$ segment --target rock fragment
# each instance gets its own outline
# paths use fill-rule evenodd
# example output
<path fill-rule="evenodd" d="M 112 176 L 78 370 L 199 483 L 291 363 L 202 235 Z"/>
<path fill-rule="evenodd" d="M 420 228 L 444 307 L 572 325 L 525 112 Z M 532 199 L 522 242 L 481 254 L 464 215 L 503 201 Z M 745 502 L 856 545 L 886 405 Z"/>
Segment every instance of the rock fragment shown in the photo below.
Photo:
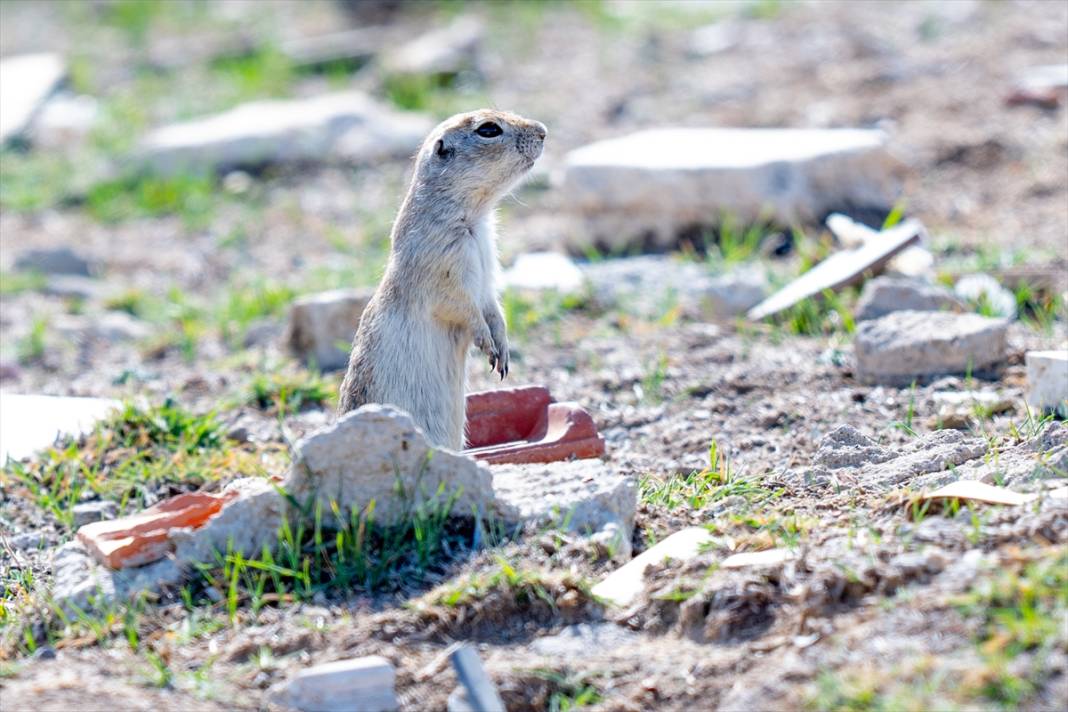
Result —
<path fill-rule="evenodd" d="M 1028 384 L 1026 397 L 1028 405 L 1043 412 L 1056 411 L 1063 417 L 1068 418 L 1068 350 L 1030 351 L 1025 354 Z"/>
<path fill-rule="evenodd" d="M 25 133 L 46 100 L 54 91 L 66 75 L 66 66 L 62 57 L 53 53 L 35 53 L 0 58 L 0 145 Z"/>
<path fill-rule="evenodd" d="M 14 264 L 15 270 L 37 272 L 48 275 L 71 275 L 83 277 L 91 277 L 92 269 L 89 261 L 69 247 L 60 247 L 56 248 L 44 248 L 27 250 L 17 257 Z"/>
<path fill-rule="evenodd" d="M 395 690 L 395 671 L 391 663 L 381 656 L 368 656 L 317 665 L 299 672 L 287 685 L 275 691 L 274 702 L 305 712 L 389 712 L 398 708 Z"/>
<path fill-rule="evenodd" d="M 222 113 L 158 128 L 144 138 L 134 164 L 162 174 L 219 172 L 276 163 L 319 163 L 331 160 L 365 163 L 389 159 L 407 158 L 420 144 L 433 123 L 421 115 L 394 111 L 378 104 L 359 92 L 339 92 L 305 99 L 256 101 L 241 105 Z"/>
<path fill-rule="evenodd" d="M 374 293 L 374 289 L 341 289 L 303 296 L 294 301 L 290 308 L 286 339 L 291 351 L 306 364 L 324 370 L 344 369 L 348 362 L 350 347 L 363 312 Z"/>
<path fill-rule="evenodd" d="M 881 276 L 866 282 L 854 312 L 857 321 L 864 321 L 877 318 L 896 311 L 963 311 L 963 305 L 948 289 L 913 279 L 900 277 Z"/>
<path fill-rule="evenodd" d="M 901 166 L 888 154 L 884 133 L 870 130 L 729 129 L 667 128 L 645 131 L 588 145 L 571 152 L 566 159 L 562 193 L 567 199 L 566 209 L 585 225 L 575 235 L 593 236 L 597 245 L 612 253 L 639 245 L 672 246 L 679 231 L 695 225 L 718 224 L 726 213 L 746 224 L 769 218 L 784 224 L 813 219 L 843 206 L 858 205 L 889 210 L 900 192 Z M 571 244 L 575 250 L 589 245 Z"/>
<path fill-rule="evenodd" d="M 997 368 L 1005 361 L 1007 345 L 1007 323 L 1001 319 L 994 319 L 972 314 L 955 314 L 942 312 L 899 311 L 858 325 L 854 343 L 858 379 L 865 383 L 904 386 L 917 380 L 945 374 L 976 373 Z"/>

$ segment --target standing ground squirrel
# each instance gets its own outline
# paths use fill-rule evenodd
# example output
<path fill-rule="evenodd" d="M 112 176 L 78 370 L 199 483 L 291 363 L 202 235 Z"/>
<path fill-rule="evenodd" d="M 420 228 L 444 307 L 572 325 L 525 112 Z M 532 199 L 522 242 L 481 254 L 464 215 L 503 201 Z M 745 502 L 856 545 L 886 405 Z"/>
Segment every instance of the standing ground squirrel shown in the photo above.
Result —
<path fill-rule="evenodd" d="M 505 322 L 496 294 L 496 276 L 499 270 L 493 210 L 498 200 L 530 169 L 541 152 L 547 132 L 543 124 L 507 112 L 482 110 L 449 117 L 432 131 L 418 153 L 411 184 L 392 229 L 390 257 L 382 280 L 362 315 L 353 342 L 348 369 L 340 389 L 339 416 L 366 403 L 388 403 L 408 411 L 433 445 L 459 450 L 464 446 L 466 355 L 472 343 L 479 348 L 502 379 L 508 374 L 509 355 Z"/>

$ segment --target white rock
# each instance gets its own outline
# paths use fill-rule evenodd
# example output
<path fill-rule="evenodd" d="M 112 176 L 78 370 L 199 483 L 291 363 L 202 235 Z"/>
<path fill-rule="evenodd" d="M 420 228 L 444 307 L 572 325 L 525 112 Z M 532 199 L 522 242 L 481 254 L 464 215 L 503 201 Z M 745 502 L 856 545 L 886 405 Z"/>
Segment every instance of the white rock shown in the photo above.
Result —
<path fill-rule="evenodd" d="M 350 347 L 362 313 L 373 294 L 374 289 L 343 289 L 307 295 L 297 299 L 291 305 L 286 339 L 292 352 L 307 364 L 313 364 L 324 370 L 344 368 L 348 362 Z"/>
<path fill-rule="evenodd" d="M 25 132 L 48 96 L 55 90 L 66 74 L 65 61 L 56 53 L 38 53 L 12 56 L 0 59 L 0 145 Z"/>
<path fill-rule="evenodd" d="M 503 286 L 509 288 L 534 291 L 547 290 L 555 290 L 561 293 L 571 293 L 580 291 L 586 282 L 581 269 L 568 256 L 554 252 L 535 252 L 522 254 L 516 259 L 512 267 L 504 272 L 502 279 Z"/>
<path fill-rule="evenodd" d="M 745 314 L 750 309 L 764 300 L 769 292 L 769 284 L 765 271 L 758 266 L 737 268 L 725 274 L 710 278 L 706 284 L 694 285 L 700 298 L 703 312 L 719 318 L 729 318 Z"/>
<path fill-rule="evenodd" d="M 1057 65 L 1045 65 L 1028 68 L 1020 75 L 1020 85 L 1033 90 L 1054 89 L 1063 89 L 1068 88 L 1068 64 L 1061 64 Z"/>
<path fill-rule="evenodd" d="M 142 141 L 137 162 L 160 173 L 211 171 L 281 162 L 320 162 L 331 159 L 362 163 L 410 156 L 432 127 L 432 121 L 420 115 L 394 111 L 357 92 L 339 92 L 306 99 L 256 101 L 242 105 L 220 114 L 163 127 L 153 131 Z"/>
<path fill-rule="evenodd" d="M 533 522 L 561 527 L 565 522 L 570 530 L 595 532 L 609 525 L 616 525 L 628 540 L 633 526 L 637 497 L 636 483 L 633 478 L 615 474 L 600 460 L 588 459 L 568 462 L 524 465 L 500 465 L 492 467 L 492 485 L 498 512 L 505 520 L 515 522 Z"/>
<path fill-rule="evenodd" d="M 196 563 L 213 561 L 216 553 L 230 551 L 248 556 L 258 555 L 265 545 L 274 546 L 288 503 L 271 482 L 257 478 L 241 478 L 224 487 L 224 492 L 239 491 L 239 496 L 228 503 L 198 529 L 172 529 L 171 536 L 175 548 L 171 561 L 184 570 L 190 570 Z"/>
<path fill-rule="evenodd" d="M 876 130 L 724 129 L 679 128 L 650 130 L 581 147 L 567 155 L 562 188 L 566 209 L 587 223 L 585 232 L 610 250 L 627 248 L 646 235 L 657 245 L 671 245 L 678 230 L 697 224 L 716 224 L 726 213 L 745 223 L 768 217 L 784 224 L 815 219 L 834 208 L 852 204 L 888 210 L 901 190 L 901 169 L 886 149 L 886 135 Z"/>
<path fill-rule="evenodd" d="M 1068 349 L 1057 351 L 1028 351 L 1025 356 L 1028 380 L 1028 385 L 1026 397 L 1028 405 L 1041 411 L 1058 410 L 1063 417 L 1068 417 Z"/>
<path fill-rule="evenodd" d="M 375 522 L 388 525 L 407 520 L 418 507 L 428 512 L 455 497 L 451 512 L 462 517 L 476 515 L 513 524 L 532 522 L 591 534 L 614 525 L 623 538 L 630 538 L 637 500 L 634 478 L 618 475 L 599 459 L 546 464 L 489 466 L 448 450 L 433 450 L 407 413 L 388 405 L 368 404 L 342 416 L 338 421 L 300 440 L 295 447 L 294 461 L 283 487 L 302 504 L 319 500 L 326 518 L 331 519 L 331 502 L 337 502 L 345 519 L 353 508 L 360 512 L 373 500 Z"/>
<path fill-rule="evenodd" d="M 892 385 L 907 385 L 915 380 L 937 375 L 977 372 L 999 366 L 1005 361 L 1007 344 L 1007 324 L 1005 320 L 989 318 L 973 314 L 956 314 L 944 312 L 899 311 L 858 325 L 854 343 L 857 366 L 857 376 L 862 382 Z"/>
<path fill-rule="evenodd" d="M 369 656 L 317 665 L 299 672 L 294 679 L 276 693 L 274 702 L 306 712 L 387 712 L 398 708 L 395 690 L 395 670 L 388 660 L 379 656 Z"/>
<path fill-rule="evenodd" d="M 612 573 L 593 587 L 592 591 L 595 596 L 605 599 L 618 606 L 626 606 L 633 602 L 644 589 L 644 573 L 649 566 L 671 559 L 684 561 L 694 558 L 700 553 L 702 546 L 713 541 L 713 536 L 709 531 L 701 527 L 691 527 L 677 532 L 644 552 Z"/>
<path fill-rule="evenodd" d="M 97 100 L 91 96 L 60 92 L 46 102 L 33 124 L 32 137 L 35 145 L 56 148 L 80 141 L 91 131 L 99 116 L 99 105 Z"/>
<path fill-rule="evenodd" d="M 954 292 L 960 298 L 974 304 L 986 303 L 993 315 L 1013 319 L 1017 316 L 1017 306 L 1014 294 L 1005 288 L 992 276 L 985 274 L 973 274 L 962 278 L 954 285 Z"/>
<path fill-rule="evenodd" d="M 6 462 L 8 458 L 20 459 L 52 445 L 58 436 L 65 435 L 76 436 L 91 430 L 97 422 L 119 407 L 119 402 L 107 399 L 63 397 L 1 393 L 0 398 L 0 462 Z"/>
<path fill-rule="evenodd" d="M 855 316 L 858 321 L 874 319 L 896 311 L 906 310 L 921 311 L 963 311 L 963 305 L 947 289 L 909 278 L 882 276 L 866 282 L 855 309 Z"/>
<path fill-rule="evenodd" d="M 461 16 L 450 24 L 422 35 L 387 54 L 383 62 L 387 73 L 400 74 L 452 74 L 474 66 L 477 60 L 477 55 L 485 30 L 482 22 L 469 16 Z"/>

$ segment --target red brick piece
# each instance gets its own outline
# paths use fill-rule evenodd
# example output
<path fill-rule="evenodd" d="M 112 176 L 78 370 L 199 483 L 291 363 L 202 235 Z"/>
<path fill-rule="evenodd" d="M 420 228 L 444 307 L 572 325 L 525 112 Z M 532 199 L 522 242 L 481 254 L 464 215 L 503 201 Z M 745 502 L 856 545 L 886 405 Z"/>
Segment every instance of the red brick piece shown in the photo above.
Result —
<path fill-rule="evenodd" d="M 547 388 L 534 386 L 478 393 L 468 396 L 468 448 L 465 453 L 491 464 L 516 463 L 539 463 L 599 457 L 605 453 L 605 443 L 590 415 L 575 403 L 552 403 Z"/>
<path fill-rule="evenodd" d="M 173 548 L 169 533 L 172 528 L 199 528 L 237 494 L 237 490 L 222 494 L 195 492 L 178 495 L 157 504 L 137 514 L 112 520 L 96 522 L 82 526 L 77 533 L 77 538 L 97 560 L 113 569 L 129 568 L 146 564 L 164 557 Z"/>

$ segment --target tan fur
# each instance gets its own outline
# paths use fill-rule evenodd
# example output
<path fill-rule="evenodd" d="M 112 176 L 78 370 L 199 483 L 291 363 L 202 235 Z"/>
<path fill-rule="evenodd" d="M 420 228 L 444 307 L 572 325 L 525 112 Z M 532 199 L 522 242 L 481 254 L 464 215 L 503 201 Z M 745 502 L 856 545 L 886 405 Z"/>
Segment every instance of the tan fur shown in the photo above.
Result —
<path fill-rule="evenodd" d="M 544 125 L 507 112 L 482 110 L 453 116 L 434 129 L 418 153 L 412 181 L 393 227 L 391 251 L 384 277 L 363 314 L 353 342 L 349 366 L 340 390 L 339 415 L 371 402 L 393 404 L 409 412 L 432 444 L 458 450 L 464 446 L 466 354 L 472 343 L 480 349 L 503 379 L 508 372 L 509 355 L 505 323 L 497 297 L 495 279 L 499 270 L 493 213 L 496 203 L 532 165 L 541 152 L 546 132 Z M 490 121 L 504 132 L 489 139 L 475 131 Z"/>

